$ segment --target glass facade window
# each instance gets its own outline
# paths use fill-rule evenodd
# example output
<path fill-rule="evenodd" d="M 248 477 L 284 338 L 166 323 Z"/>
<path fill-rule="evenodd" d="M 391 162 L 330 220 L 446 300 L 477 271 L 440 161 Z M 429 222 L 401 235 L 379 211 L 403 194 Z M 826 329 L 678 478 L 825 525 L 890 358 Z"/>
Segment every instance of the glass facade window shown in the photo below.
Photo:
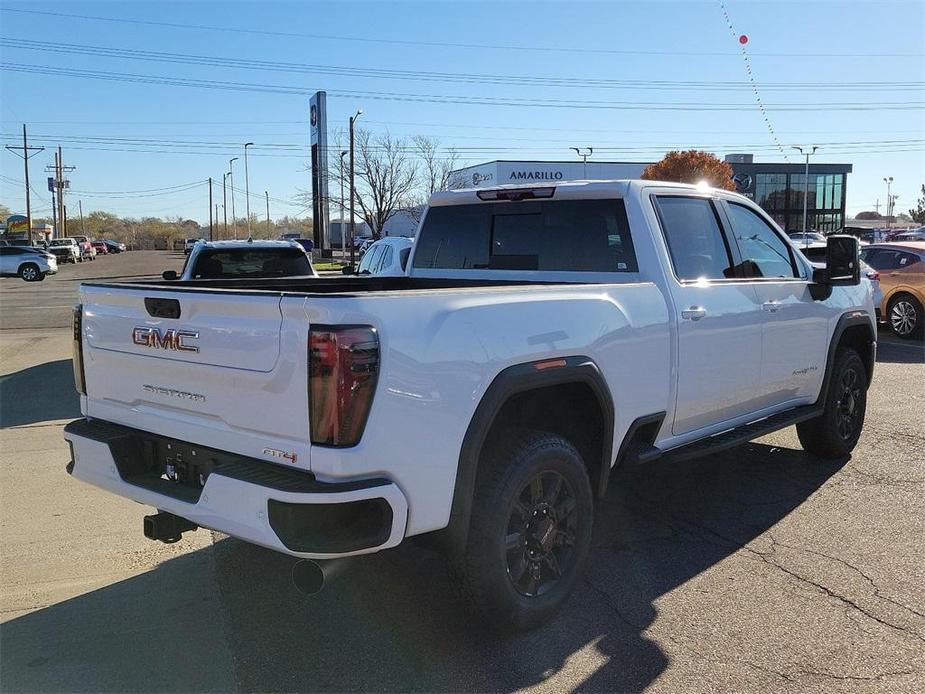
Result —
<path fill-rule="evenodd" d="M 839 230 L 844 224 L 844 210 L 845 174 L 809 174 L 807 191 L 805 174 L 786 174 L 758 173 L 755 178 L 755 201 L 783 228 L 789 232 L 803 231 L 804 195 L 806 199 L 808 229 L 825 232 Z"/>
<path fill-rule="evenodd" d="M 786 196 L 787 190 L 787 174 L 757 174 L 756 179 L 756 199 L 759 205 L 764 209 L 769 212 L 776 210 L 784 210 L 787 206 Z"/>

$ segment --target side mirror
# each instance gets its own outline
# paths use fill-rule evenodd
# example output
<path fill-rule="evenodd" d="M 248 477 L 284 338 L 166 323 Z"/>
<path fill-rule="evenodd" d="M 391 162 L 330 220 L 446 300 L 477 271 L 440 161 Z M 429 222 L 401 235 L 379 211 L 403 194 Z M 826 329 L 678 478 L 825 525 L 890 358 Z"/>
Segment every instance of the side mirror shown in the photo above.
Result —
<path fill-rule="evenodd" d="M 855 286 L 860 284 L 860 268 L 859 243 L 856 237 L 849 235 L 834 235 L 827 237 L 826 254 L 826 268 L 827 284 L 834 286 Z"/>
<path fill-rule="evenodd" d="M 167 270 L 162 273 L 162 279 L 170 281 L 177 280 L 178 278 L 177 272 L 173 270 Z"/>
<path fill-rule="evenodd" d="M 352 265 L 347 265 L 342 268 L 342 274 L 345 275 L 354 275 L 355 273 L 355 269 Z"/>

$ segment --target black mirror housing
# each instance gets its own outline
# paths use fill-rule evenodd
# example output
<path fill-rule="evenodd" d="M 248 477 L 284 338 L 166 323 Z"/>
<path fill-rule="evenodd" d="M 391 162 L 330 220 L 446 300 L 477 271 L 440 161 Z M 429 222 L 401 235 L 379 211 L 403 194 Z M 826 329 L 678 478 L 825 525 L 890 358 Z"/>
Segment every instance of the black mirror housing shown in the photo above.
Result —
<path fill-rule="evenodd" d="M 178 279 L 178 275 L 176 271 L 172 270 L 167 270 L 162 273 L 162 277 L 164 280 L 173 281 Z"/>
<path fill-rule="evenodd" d="M 826 283 L 832 286 L 855 286 L 860 284 L 860 271 L 859 242 L 856 237 L 849 235 L 832 235 L 827 237 L 826 254 Z"/>
<path fill-rule="evenodd" d="M 351 275 L 355 274 L 355 270 L 353 266 L 349 265 L 347 265 L 342 268 L 342 274 L 345 275 Z"/>

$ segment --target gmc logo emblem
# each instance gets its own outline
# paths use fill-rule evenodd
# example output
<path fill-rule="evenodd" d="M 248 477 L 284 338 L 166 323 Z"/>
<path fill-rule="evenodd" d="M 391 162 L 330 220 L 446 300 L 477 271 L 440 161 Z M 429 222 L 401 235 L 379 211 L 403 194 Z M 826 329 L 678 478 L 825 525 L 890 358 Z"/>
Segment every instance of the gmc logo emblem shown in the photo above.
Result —
<path fill-rule="evenodd" d="M 195 353 L 199 353 L 199 346 L 188 344 L 189 340 L 199 339 L 199 332 L 195 331 L 168 329 L 162 333 L 157 327 L 134 327 L 132 335 L 133 344 L 145 347 Z"/>

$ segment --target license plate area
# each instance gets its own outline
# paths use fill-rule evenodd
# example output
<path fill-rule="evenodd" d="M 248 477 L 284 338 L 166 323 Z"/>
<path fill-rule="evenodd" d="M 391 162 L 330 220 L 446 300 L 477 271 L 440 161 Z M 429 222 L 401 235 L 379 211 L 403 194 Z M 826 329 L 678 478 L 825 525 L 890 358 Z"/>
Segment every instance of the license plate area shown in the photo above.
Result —
<path fill-rule="evenodd" d="M 140 433 L 134 436 L 126 436 L 110 444 L 118 472 L 124 481 L 181 500 L 194 503 L 198 502 L 208 478 L 219 465 L 239 460 L 240 456 L 176 440 L 153 436 L 149 437 Z"/>

